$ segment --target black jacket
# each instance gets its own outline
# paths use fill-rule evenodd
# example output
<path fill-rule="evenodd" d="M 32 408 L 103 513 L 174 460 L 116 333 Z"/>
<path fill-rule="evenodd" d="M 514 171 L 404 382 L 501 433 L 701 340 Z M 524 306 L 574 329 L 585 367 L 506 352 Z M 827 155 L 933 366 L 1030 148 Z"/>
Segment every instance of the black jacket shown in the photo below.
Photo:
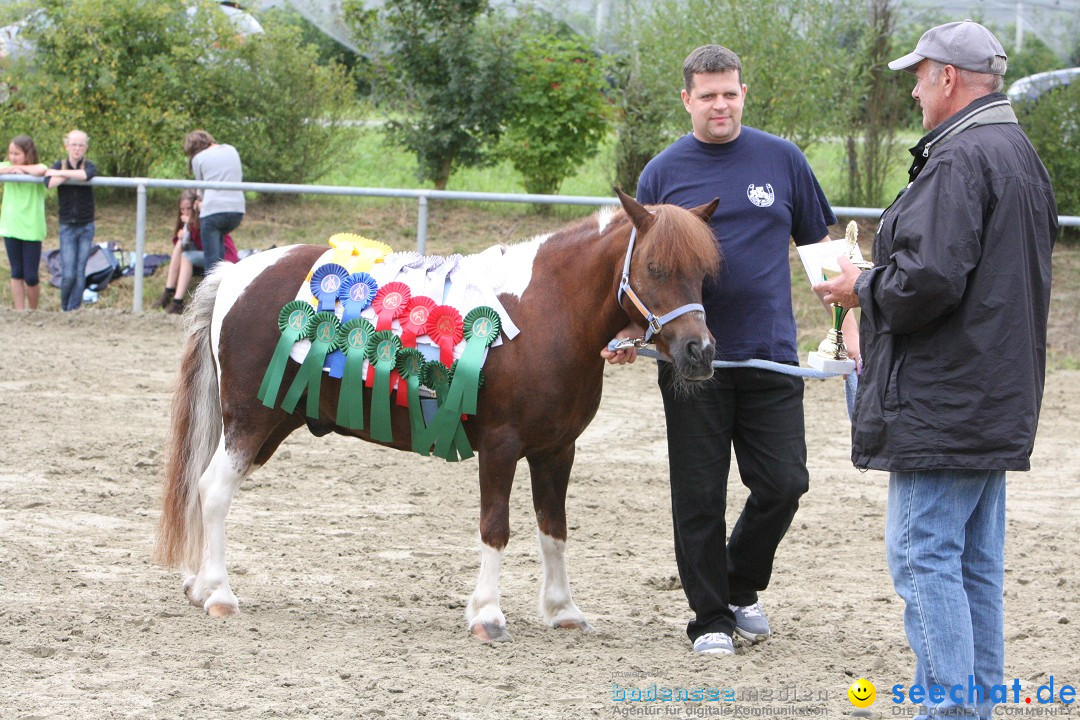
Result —
<path fill-rule="evenodd" d="M 59 222 L 63 224 L 86 224 L 95 221 L 95 208 L 94 191 L 92 186 L 79 186 L 63 183 L 57 187 L 59 215 Z M 83 169 L 89 181 L 96 176 L 96 166 L 84 157 L 79 165 L 73 166 L 64 158 L 55 162 L 51 167 L 55 169 Z"/>
<path fill-rule="evenodd" d="M 895 471 L 946 469 L 1028 470 L 1044 384 L 1047 321 L 1051 283 L 1051 254 L 1058 227 L 1056 203 L 1047 172 L 1020 126 L 1005 95 L 996 93 L 979 99 L 931 131 L 912 151 L 911 182 L 882 217 L 873 247 L 874 268 L 862 274 L 855 285 L 862 310 L 860 330 L 864 369 L 860 379 L 854 414 L 852 460 L 856 467 Z"/>

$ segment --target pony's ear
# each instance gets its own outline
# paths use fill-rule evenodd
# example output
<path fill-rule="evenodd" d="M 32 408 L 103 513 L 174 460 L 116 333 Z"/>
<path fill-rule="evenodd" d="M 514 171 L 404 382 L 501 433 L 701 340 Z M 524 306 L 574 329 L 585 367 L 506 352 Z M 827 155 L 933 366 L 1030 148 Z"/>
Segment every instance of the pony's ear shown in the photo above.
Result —
<path fill-rule="evenodd" d="M 704 222 L 709 223 L 712 215 L 718 205 L 719 199 L 717 196 L 714 200 L 709 203 L 690 209 L 690 212 L 702 219 Z"/>
<path fill-rule="evenodd" d="M 654 217 L 646 208 L 624 192 L 618 187 L 614 187 L 614 191 L 619 198 L 623 208 L 635 227 L 643 233 L 649 229 L 654 222 Z"/>

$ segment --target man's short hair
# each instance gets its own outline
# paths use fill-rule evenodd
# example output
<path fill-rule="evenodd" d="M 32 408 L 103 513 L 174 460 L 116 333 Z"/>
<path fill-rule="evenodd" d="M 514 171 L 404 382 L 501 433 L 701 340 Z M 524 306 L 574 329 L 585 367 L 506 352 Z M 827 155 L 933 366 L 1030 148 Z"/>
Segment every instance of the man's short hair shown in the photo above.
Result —
<path fill-rule="evenodd" d="M 734 52 L 722 46 L 716 45 L 704 45 L 691 52 L 684 62 L 683 69 L 684 87 L 688 93 L 693 87 L 694 75 L 698 74 L 727 72 L 734 71 L 738 72 L 738 82 L 742 84 L 741 68 L 742 68 L 740 59 Z"/>

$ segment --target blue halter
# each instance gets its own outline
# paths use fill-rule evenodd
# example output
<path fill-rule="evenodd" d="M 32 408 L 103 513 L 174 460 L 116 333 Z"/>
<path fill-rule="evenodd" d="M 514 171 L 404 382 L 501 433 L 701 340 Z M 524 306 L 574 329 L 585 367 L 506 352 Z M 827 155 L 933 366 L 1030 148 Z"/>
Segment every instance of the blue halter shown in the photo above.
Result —
<path fill-rule="evenodd" d="M 686 304 L 670 312 L 658 317 L 649 310 L 630 286 L 630 267 L 632 255 L 635 247 L 637 228 L 634 226 L 630 235 L 627 252 L 625 258 L 621 280 L 616 296 L 617 302 L 621 305 L 623 293 L 627 296 L 645 319 L 648 326 L 644 337 L 635 339 L 613 339 L 608 345 L 609 350 L 614 351 L 631 347 L 640 348 L 650 343 L 652 337 L 662 331 L 664 325 L 678 317 L 690 312 L 699 311 L 704 313 L 704 307 L 697 303 Z"/>

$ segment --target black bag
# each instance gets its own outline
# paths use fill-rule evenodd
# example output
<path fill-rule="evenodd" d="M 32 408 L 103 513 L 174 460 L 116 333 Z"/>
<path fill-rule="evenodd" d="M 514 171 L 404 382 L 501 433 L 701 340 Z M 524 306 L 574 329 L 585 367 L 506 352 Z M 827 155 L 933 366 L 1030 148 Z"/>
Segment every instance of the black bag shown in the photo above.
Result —
<path fill-rule="evenodd" d="M 102 243 L 94 245 L 88 258 L 86 269 L 86 287 L 91 290 L 98 291 L 105 289 L 112 280 L 122 274 L 121 262 L 118 258 L 119 246 L 113 243 Z"/>

